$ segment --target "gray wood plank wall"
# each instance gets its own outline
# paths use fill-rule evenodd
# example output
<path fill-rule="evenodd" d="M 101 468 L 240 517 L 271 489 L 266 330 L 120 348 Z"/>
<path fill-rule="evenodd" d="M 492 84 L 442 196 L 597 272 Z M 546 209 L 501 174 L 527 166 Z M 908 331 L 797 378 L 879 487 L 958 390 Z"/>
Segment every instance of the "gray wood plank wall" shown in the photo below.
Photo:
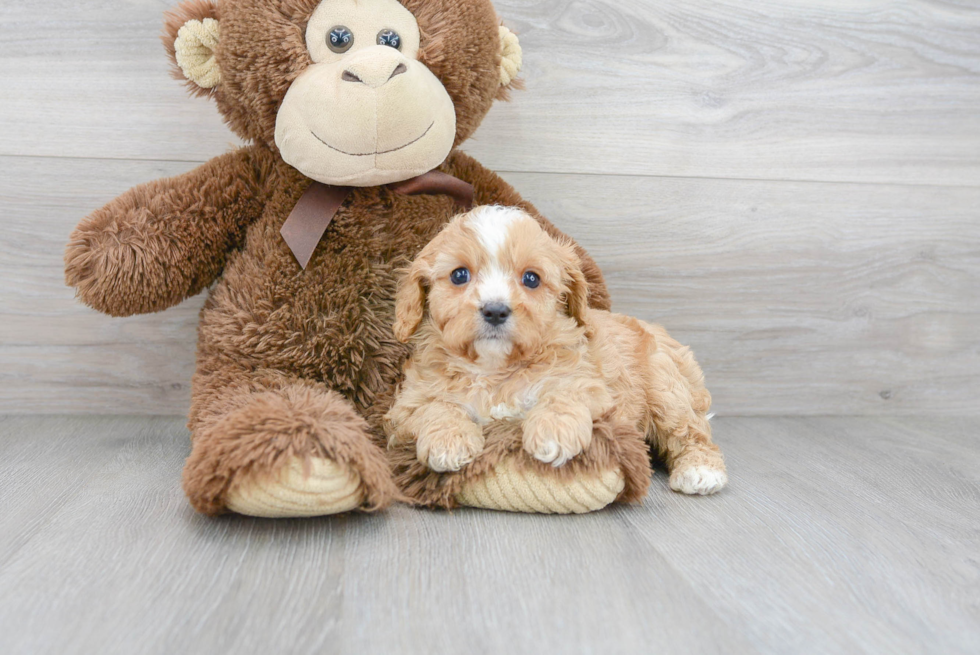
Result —
<path fill-rule="evenodd" d="M 739 0 L 630 0 L 609 4 L 585 0 L 499 0 L 496 7 L 524 44 L 526 90 L 494 109 L 465 149 L 505 177 L 592 252 L 607 273 L 617 309 L 662 323 L 700 356 L 719 412 L 730 415 L 839 414 L 977 414 L 980 386 L 980 4 L 967 0 L 806 0 L 746 3 Z M 181 84 L 171 79 L 158 37 L 166 2 L 43 1 L 0 6 L 0 412 L 184 413 L 188 399 L 199 297 L 158 315 L 111 320 L 76 304 L 62 282 L 61 255 L 68 233 L 80 218 L 134 184 L 184 171 L 238 144 L 209 102 L 188 98 Z"/>

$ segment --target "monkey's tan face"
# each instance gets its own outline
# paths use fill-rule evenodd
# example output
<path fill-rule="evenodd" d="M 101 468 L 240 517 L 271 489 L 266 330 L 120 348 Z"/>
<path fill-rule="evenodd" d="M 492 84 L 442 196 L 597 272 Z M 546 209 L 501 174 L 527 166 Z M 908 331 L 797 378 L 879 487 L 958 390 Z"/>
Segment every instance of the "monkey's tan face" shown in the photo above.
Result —
<path fill-rule="evenodd" d="M 310 18 L 306 32 L 306 45 L 314 62 L 291 85 L 277 113 L 275 140 L 284 160 L 305 175 L 322 183 L 357 186 L 373 186 L 404 180 L 429 171 L 444 161 L 453 146 L 457 121 L 453 102 L 439 79 L 417 60 L 420 39 L 416 18 L 396 0 L 323 0 Z"/>

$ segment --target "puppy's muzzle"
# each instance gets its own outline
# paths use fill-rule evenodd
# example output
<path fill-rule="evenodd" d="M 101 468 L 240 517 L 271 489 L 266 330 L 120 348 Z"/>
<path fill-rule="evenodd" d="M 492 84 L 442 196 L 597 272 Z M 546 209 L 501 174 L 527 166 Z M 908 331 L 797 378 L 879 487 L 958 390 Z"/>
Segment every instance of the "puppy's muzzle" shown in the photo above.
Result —
<path fill-rule="evenodd" d="M 506 303 L 495 302 L 486 304 L 480 309 L 485 322 L 493 326 L 499 326 L 504 324 L 508 319 L 511 313 L 511 309 Z"/>

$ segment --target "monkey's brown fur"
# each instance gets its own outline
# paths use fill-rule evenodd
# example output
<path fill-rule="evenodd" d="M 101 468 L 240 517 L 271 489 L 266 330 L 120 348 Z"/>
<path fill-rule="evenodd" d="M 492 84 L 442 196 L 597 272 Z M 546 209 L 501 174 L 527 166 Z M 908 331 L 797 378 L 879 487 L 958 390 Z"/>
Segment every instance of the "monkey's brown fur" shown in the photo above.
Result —
<path fill-rule="evenodd" d="M 397 268 L 408 263 L 456 211 L 447 196 L 402 196 L 384 187 L 356 188 L 330 224 L 305 271 L 301 269 L 279 234 L 280 227 L 311 181 L 281 160 L 273 138 L 276 110 L 291 81 L 311 63 L 303 39 L 303 26 L 318 0 L 221 0 L 220 12 L 209 3 L 194 0 L 167 21 L 164 41 L 172 45 L 177 30 L 188 18 L 221 17 L 221 40 L 217 55 L 223 81 L 211 94 L 229 126 L 252 145 L 216 158 L 183 175 L 138 186 L 87 217 L 72 234 L 65 255 L 67 281 L 87 305 L 114 316 L 160 311 L 212 286 L 201 316 L 189 422 L 193 447 L 184 472 L 184 488 L 196 510 L 212 515 L 226 510 L 224 495 L 236 475 L 273 473 L 292 456 L 330 458 L 354 468 L 361 476 L 367 508 L 381 508 L 400 495 L 381 444 L 380 420 L 390 404 L 408 349 L 391 335 Z M 497 16 L 486 0 L 402 0 L 417 18 L 423 35 L 421 59 L 444 84 L 456 106 L 458 145 L 474 131 L 499 92 Z M 519 205 L 537 217 L 551 234 L 560 234 L 506 183 L 465 154 L 454 150 L 439 169 L 474 184 L 477 204 Z M 646 452 L 619 452 L 614 440 L 595 439 L 594 456 L 555 475 L 569 475 L 593 461 L 620 461 L 630 479 L 629 498 L 645 487 Z M 594 262 L 580 249 L 594 307 L 608 308 L 609 300 L 601 274 Z M 401 455 L 394 453 L 405 484 L 411 484 Z"/>

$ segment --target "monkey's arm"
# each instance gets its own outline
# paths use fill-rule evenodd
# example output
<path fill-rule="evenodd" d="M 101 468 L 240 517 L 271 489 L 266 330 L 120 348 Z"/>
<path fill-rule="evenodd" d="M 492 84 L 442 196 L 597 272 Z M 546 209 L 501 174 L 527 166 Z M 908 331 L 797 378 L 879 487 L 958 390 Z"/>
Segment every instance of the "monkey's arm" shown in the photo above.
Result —
<path fill-rule="evenodd" d="M 65 254 L 65 279 L 85 304 L 110 315 L 119 316 L 160 311 L 200 292 L 220 275 L 229 252 L 242 244 L 247 226 L 260 216 L 264 203 L 264 182 L 270 170 L 271 159 L 264 149 L 252 146 L 217 157 L 185 174 L 143 184 L 133 188 L 82 220 L 71 235 Z"/>
<path fill-rule="evenodd" d="M 557 228 L 530 203 L 524 200 L 509 184 L 468 155 L 457 150 L 450 155 L 444 170 L 473 185 L 475 192 L 475 204 L 495 204 L 520 207 L 536 218 L 551 236 L 568 239 L 573 242 L 582 265 L 582 269 L 589 283 L 589 306 L 597 309 L 610 310 L 611 300 L 600 268 L 584 249 Z"/>

